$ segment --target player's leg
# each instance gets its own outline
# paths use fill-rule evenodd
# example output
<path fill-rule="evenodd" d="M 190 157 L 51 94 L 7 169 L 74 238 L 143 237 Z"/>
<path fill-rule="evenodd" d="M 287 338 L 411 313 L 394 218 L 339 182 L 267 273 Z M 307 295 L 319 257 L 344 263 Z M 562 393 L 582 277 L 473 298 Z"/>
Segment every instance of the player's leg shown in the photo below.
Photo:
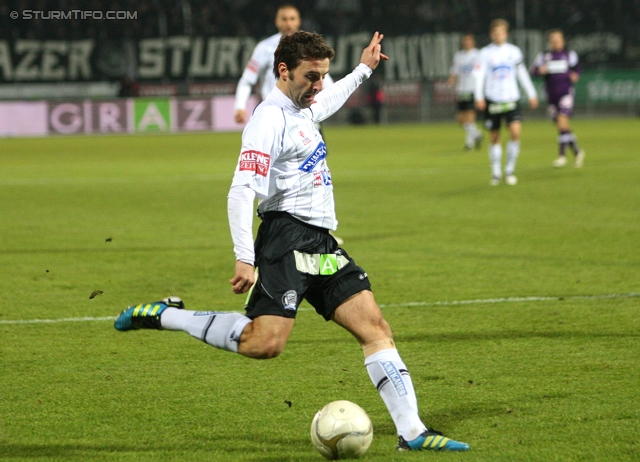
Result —
<path fill-rule="evenodd" d="M 502 178 L 502 148 L 500 134 L 500 118 L 493 118 L 498 120 L 492 124 L 492 127 L 496 126 L 499 128 L 490 130 L 489 139 L 489 145 L 488 152 L 492 175 L 490 183 L 493 187 L 499 184 Z"/>
<path fill-rule="evenodd" d="M 499 185 L 502 178 L 502 166 L 501 162 L 502 156 L 502 149 L 500 135 L 500 131 L 502 120 L 502 114 L 498 113 L 497 114 L 490 110 L 495 104 L 487 99 L 484 117 L 484 124 L 486 129 L 489 130 L 489 139 L 488 154 L 492 175 L 490 182 L 490 185 L 495 186 Z"/>
<path fill-rule="evenodd" d="M 558 132 L 558 158 L 553 162 L 553 166 L 559 168 L 563 167 L 567 164 L 566 153 L 566 149 L 569 143 L 571 136 L 569 132 L 569 128 L 568 117 L 563 114 L 557 114 L 555 117 L 555 121 Z"/>
<path fill-rule="evenodd" d="M 157 302 L 137 305 L 128 308 L 119 315 L 115 322 L 115 329 L 122 331 L 134 330 L 145 328 L 164 330 L 177 330 L 186 332 L 198 339 L 215 347 L 229 351 L 238 352 L 238 346 L 241 335 L 245 327 L 251 323 L 251 319 L 239 313 L 231 312 L 191 311 L 185 310 L 183 302 L 177 297 L 172 296 Z"/>
<path fill-rule="evenodd" d="M 332 319 L 355 336 L 363 349 L 366 368 L 373 383 L 377 388 L 396 426 L 399 439 L 398 450 L 468 450 L 469 446 L 442 436 L 439 432 L 427 428 L 419 418 L 417 400 L 410 375 L 395 346 L 390 328 L 374 300 L 373 295 L 370 290 L 364 290 L 352 296 L 340 304 L 333 313 Z"/>
<path fill-rule="evenodd" d="M 463 107 L 463 103 L 460 101 L 456 101 L 456 121 L 462 128 L 465 132 L 465 136 L 464 149 L 471 149 L 469 146 L 469 131 L 467 128 L 465 117 L 465 111 Z"/>
<path fill-rule="evenodd" d="M 583 165 L 585 154 L 584 150 L 580 149 L 577 142 L 577 138 L 570 128 L 570 118 L 573 112 L 573 95 L 569 94 L 562 97 L 558 104 L 558 114 L 556 122 L 559 133 L 559 140 L 561 152 L 561 156 L 564 156 L 564 151 L 568 145 L 572 150 L 575 156 L 575 166 L 579 168 Z M 565 159 L 566 164 L 566 156 Z"/>
<path fill-rule="evenodd" d="M 514 174 L 517 160 L 520 152 L 521 120 L 519 109 L 518 107 L 517 109 L 508 113 L 506 117 L 507 119 L 509 134 L 509 139 L 506 150 L 507 158 L 505 169 L 505 183 L 509 185 L 513 185 L 517 184 L 517 178 Z"/>
<path fill-rule="evenodd" d="M 465 148 L 469 150 L 473 148 L 478 148 L 482 139 L 482 134 L 476 124 L 476 114 L 473 108 L 473 102 L 467 105 L 465 110 L 460 112 L 460 119 L 466 134 L 465 144 Z"/>
<path fill-rule="evenodd" d="M 559 119 L 558 101 L 554 99 L 549 101 L 548 112 L 558 131 L 558 157 L 553 161 L 552 165 L 557 168 L 561 168 L 565 166 L 567 162 L 566 155 L 566 148 L 567 146 L 566 137 L 563 132 L 564 121 Z"/>
<path fill-rule="evenodd" d="M 184 304 L 176 297 L 169 297 L 161 301 L 132 307 L 122 312 L 115 322 L 116 329 L 123 331 L 144 328 L 164 330 L 182 331 L 216 348 L 237 353 L 257 359 L 266 359 L 275 357 L 283 350 L 294 324 L 294 319 L 284 317 L 264 315 L 252 320 L 243 314 L 235 312 L 195 311 L 184 310 Z"/>

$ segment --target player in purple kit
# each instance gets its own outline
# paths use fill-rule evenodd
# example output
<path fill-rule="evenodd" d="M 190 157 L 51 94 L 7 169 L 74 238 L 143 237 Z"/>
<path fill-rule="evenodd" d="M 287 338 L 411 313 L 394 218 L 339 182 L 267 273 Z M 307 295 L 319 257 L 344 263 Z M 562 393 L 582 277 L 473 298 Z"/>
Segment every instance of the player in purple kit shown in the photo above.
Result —
<path fill-rule="evenodd" d="M 552 163 L 557 168 L 563 167 L 567 164 L 566 149 L 569 145 L 575 154 L 575 167 L 582 167 L 586 153 L 578 147 L 576 135 L 570 130 L 569 121 L 573 111 L 574 99 L 574 85 L 579 78 L 580 70 L 578 55 L 573 51 L 566 49 L 564 35 L 560 29 L 553 29 L 548 34 L 548 50 L 538 54 L 532 66 L 531 73 L 535 76 L 544 76 L 545 80 L 550 114 L 557 126 L 559 133 L 558 141 L 559 145 L 559 157 Z"/>

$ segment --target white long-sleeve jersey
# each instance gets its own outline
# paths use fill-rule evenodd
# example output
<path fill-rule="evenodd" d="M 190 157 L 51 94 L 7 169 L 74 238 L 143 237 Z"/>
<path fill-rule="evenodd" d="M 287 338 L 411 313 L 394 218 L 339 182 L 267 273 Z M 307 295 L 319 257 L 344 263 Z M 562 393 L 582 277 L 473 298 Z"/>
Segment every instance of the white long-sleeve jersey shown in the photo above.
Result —
<path fill-rule="evenodd" d="M 259 81 L 261 82 L 260 89 L 261 98 L 264 100 L 275 86 L 277 80 L 273 71 L 274 61 L 274 54 L 283 34 L 277 33 L 259 42 L 256 46 L 249 61 L 246 66 L 236 88 L 234 110 L 246 109 L 247 102 L 251 94 L 253 86 Z M 324 89 L 334 82 L 329 75 L 325 75 Z"/>
<path fill-rule="evenodd" d="M 457 94 L 472 94 L 475 90 L 475 80 L 474 67 L 479 55 L 479 50 L 475 48 L 468 50 L 460 50 L 455 53 L 452 65 L 450 71 L 450 75 L 456 75 L 456 85 L 455 90 Z"/>
<path fill-rule="evenodd" d="M 329 88 L 318 93 L 312 106 L 306 109 L 298 108 L 277 86 L 255 110 L 243 132 L 241 151 L 229 194 L 228 212 L 236 259 L 253 265 L 253 243 L 252 239 L 253 199 L 258 196 L 258 212 L 284 211 L 301 221 L 321 228 L 336 230 L 337 222 L 334 203 L 332 178 L 326 159 L 327 149 L 316 123 L 326 119 L 336 112 L 363 81 L 371 75 L 372 69 L 361 63 L 349 74 Z"/>
<path fill-rule="evenodd" d="M 523 61 L 522 51 L 515 45 L 508 43 L 498 45 L 491 43 L 480 50 L 479 57 L 475 69 L 476 82 L 475 87 L 475 100 L 489 100 L 500 103 L 507 102 L 514 102 L 520 100 L 520 94 L 517 81 L 522 85 L 529 99 L 536 98 L 537 94 Z"/>

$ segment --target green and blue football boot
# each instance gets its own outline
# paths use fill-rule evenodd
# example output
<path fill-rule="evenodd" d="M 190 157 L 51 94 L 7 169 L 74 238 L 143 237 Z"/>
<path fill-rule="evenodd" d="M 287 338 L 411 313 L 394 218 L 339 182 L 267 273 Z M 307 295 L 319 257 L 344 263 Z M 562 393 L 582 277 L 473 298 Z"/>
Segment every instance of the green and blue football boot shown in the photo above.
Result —
<path fill-rule="evenodd" d="M 414 440 L 407 441 L 400 435 L 398 439 L 398 451 L 421 450 L 450 451 L 467 451 L 471 448 L 468 444 L 461 442 L 455 441 L 446 437 L 442 436 L 442 433 L 435 430 L 427 430 Z"/>
<path fill-rule="evenodd" d="M 149 329 L 162 329 L 160 321 L 160 316 L 165 309 L 169 307 L 180 309 L 184 309 L 185 305 L 180 298 L 174 296 L 170 296 L 159 301 L 151 303 L 141 304 L 129 307 L 122 312 L 116 319 L 114 325 L 117 330 L 121 331 L 136 330 L 144 328 Z"/>

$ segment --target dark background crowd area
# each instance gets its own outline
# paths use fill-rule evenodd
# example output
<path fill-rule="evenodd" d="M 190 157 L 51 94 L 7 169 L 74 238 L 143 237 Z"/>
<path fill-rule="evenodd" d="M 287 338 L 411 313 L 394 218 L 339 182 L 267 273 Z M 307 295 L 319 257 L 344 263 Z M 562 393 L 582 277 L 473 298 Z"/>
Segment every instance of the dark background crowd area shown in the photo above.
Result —
<path fill-rule="evenodd" d="M 456 31 L 469 31 L 478 34 L 486 34 L 489 22 L 498 16 L 506 19 L 516 26 L 516 0 L 301 0 L 293 2 L 266 0 L 151 0 L 147 1 L 119 0 L 107 2 L 96 0 L 3 0 L 0 4 L 0 39 L 40 39 L 73 40 L 92 38 L 100 40 L 135 39 L 180 35 L 203 36 L 251 36 L 259 38 L 275 33 L 273 21 L 277 7 L 283 3 L 294 3 L 302 13 L 304 29 L 332 36 L 354 32 L 378 30 L 391 36 Z M 558 27 L 564 29 L 568 35 L 604 31 L 618 33 L 633 44 L 640 43 L 640 0 L 524 0 L 525 28 L 542 30 Z M 11 18 L 11 11 L 21 13 L 27 10 L 47 12 L 80 10 L 137 12 L 137 19 L 105 20 L 86 19 L 56 20 Z"/>

